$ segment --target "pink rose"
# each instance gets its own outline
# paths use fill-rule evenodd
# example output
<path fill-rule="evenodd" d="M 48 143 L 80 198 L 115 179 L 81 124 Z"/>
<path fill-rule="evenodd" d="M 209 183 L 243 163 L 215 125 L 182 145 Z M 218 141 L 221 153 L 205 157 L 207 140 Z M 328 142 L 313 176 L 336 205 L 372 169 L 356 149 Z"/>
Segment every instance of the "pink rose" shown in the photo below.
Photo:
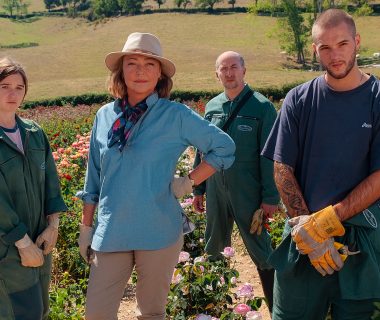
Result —
<path fill-rule="evenodd" d="M 246 313 L 246 320 L 262 320 L 262 316 L 260 312 L 256 311 L 250 311 Z"/>
<path fill-rule="evenodd" d="M 231 247 L 225 247 L 222 253 L 221 251 L 221 253 L 224 257 L 228 259 L 234 257 L 235 254 L 235 250 Z"/>
<path fill-rule="evenodd" d="M 233 311 L 235 314 L 246 315 L 247 313 L 247 312 L 251 311 L 250 305 L 249 307 L 247 304 L 239 304 L 234 307 Z"/>
<path fill-rule="evenodd" d="M 247 283 L 246 283 L 239 287 L 236 293 L 237 297 L 241 298 L 239 297 L 252 298 L 253 296 L 253 288 L 251 284 Z"/>
<path fill-rule="evenodd" d="M 190 258 L 190 254 L 188 252 L 182 251 L 181 251 L 179 255 L 178 263 L 185 262 L 189 260 Z"/>
<path fill-rule="evenodd" d="M 194 259 L 194 264 L 201 263 L 205 262 L 206 260 L 204 256 L 199 256 Z"/>

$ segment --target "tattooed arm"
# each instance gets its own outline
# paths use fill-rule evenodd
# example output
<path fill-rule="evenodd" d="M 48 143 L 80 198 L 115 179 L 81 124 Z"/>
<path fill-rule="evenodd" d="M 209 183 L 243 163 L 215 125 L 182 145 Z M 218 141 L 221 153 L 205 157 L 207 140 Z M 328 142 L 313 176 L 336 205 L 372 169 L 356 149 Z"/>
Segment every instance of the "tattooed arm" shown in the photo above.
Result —
<path fill-rule="evenodd" d="M 280 194 L 282 200 L 287 209 L 290 218 L 295 217 L 301 215 L 309 215 L 310 213 L 308 209 L 302 194 L 301 190 L 297 181 L 295 177 L 293 168 L 285 164 L 275 161 L 274 166 L 274 177 L 277 188 Z"/>
<path fill-rule="evenodd" d="M 350 192 L 347 197 L 340 202 L 335 205 L 334 206 L 335 211 L 341 221 L 347 220 L 371 205 L 373 203 L 380 198 L 380 170 L 377 170 L 365 179 Z"/>

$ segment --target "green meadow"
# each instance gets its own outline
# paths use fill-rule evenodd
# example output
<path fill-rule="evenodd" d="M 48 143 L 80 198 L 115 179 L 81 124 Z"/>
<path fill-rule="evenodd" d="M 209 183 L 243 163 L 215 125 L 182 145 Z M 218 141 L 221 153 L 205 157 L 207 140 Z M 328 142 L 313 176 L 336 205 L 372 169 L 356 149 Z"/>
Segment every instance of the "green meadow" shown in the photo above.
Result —
<path fill-rule="evenodd" d="M 161 39 L 165 57 L 174 61 L 177 67 L 177 72 L 174 78 L 174 89 L 185 90 L 219 90 L 220 86 L 215 77 L 214 70 L 214 63 L 218 54 L 226 50 L 234 50 L 242 53 L 246 60 L 247 70 L 246 81 L 256 87 L 280 86 L 287 83 L 301 82 L 312 78 L 320 73 L 296 68 L 281 50 L 278 39 L 275 35 L 276 18 L 237 13 L 220 15 L 196 14 L 155 13 L 147 15 L 113 18 L 104 22 L 90 23 L 84 20 L 61 17 L 43 17 L 33 21 L 17 22 L 6 19 L 0 19 L 0 45 L 12 45 L 31 42 L 38 43 L 38 46 L 14 49 L 0 49 L 0 56 L 8 55 L 25 65 L 30 79 L 30 90 L 26 100 L 31 100 L 68 95 L 74 95 L 92 92 L 105 92 L 105 81 L 108 73 L 104 63 L 104 57 L 108 52 L 121 50 L 129 33 L 136 31 L 154 33 Z M 359 32 L 362 36 L 362 55 L 369 55 L 380 50 L 380 16 L 356 18 Z M 365 69 L 365 71 L 380 76 L 380 69 Z"/>

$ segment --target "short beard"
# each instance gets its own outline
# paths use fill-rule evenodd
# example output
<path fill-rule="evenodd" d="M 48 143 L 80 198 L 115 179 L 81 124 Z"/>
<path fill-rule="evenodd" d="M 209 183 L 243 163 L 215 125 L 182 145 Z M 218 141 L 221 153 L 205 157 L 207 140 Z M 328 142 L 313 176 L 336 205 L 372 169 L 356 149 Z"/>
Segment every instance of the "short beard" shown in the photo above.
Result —
<path fill-rule="evenodd" d="M 329 67 L 321 63 L 322 67 L 325 69 L 329 76 L 330 76 L 335 79 L 342 79 L 346 77 L 351 71 L 355 65 L 356 59 L 356 51 L 354 51 L 350 59 L 347 64 L 347 66 L 343 73 L 339 74 L 334 73 Z"/>

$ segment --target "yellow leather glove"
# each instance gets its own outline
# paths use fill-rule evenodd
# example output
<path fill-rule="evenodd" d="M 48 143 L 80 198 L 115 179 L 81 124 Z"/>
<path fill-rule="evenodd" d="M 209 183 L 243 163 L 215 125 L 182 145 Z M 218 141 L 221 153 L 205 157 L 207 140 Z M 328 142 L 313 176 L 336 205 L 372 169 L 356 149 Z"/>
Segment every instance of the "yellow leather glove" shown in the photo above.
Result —
<path fill-rule="evenodd" d="M 263 225 L 264 211 L 260 208 L 256 210 L 253 215 L 252 218 L 250 229 L 250 233 L 252 234 L 257 233 L 257 235 L 261 235 Z"/>
<path fill-rule="evenodd" d="M 308 255 L 311 263 L 318 272 L 323 276 L 327 274 L 331 275 L 335 271 L 339 271 L 343 267 L 345 259 L 342 258 L 334 244 L 333 238 L 330 238 L 323 242 L 311 252 Z"/>
<path fill-rule="evenodd" d="M 345 230 L 338 218 L 333 207 L 329 206 L 311 215 L 304 215 L 293 218 L 288 221 L 288 225 L 292 227 L 291 235 L 293 240 L 296 244 L 299 251 L 303 254 L 308 254 L 314 250 L 320 244 L 327 240 L 329 238 L 336 236 L 344 236 Z"/>
<path fill-rule="evenodd" d="M 15 245 L 18 249 L 21 258 L 21 262 L 22 266 L 27 267 L 38 267 L 43 265 L 44 261 L 42 250 L 37 247 L 26 233 L 25 236 L 21 239 L 15 242 Z"/>
<path fill-rule="evenodd" d="M 43 253 L 44 255 L 48 255 L 53 249 L 56 245 L 57 239 L 58 239 L 59 217 L 59 213 L 54 213 L 56 214 L 52 214 L 47 217 L 48 221 L 48 226 L 38 237 L 36 241 L 36 245 L 40 248 L 43 249 Z"/>

